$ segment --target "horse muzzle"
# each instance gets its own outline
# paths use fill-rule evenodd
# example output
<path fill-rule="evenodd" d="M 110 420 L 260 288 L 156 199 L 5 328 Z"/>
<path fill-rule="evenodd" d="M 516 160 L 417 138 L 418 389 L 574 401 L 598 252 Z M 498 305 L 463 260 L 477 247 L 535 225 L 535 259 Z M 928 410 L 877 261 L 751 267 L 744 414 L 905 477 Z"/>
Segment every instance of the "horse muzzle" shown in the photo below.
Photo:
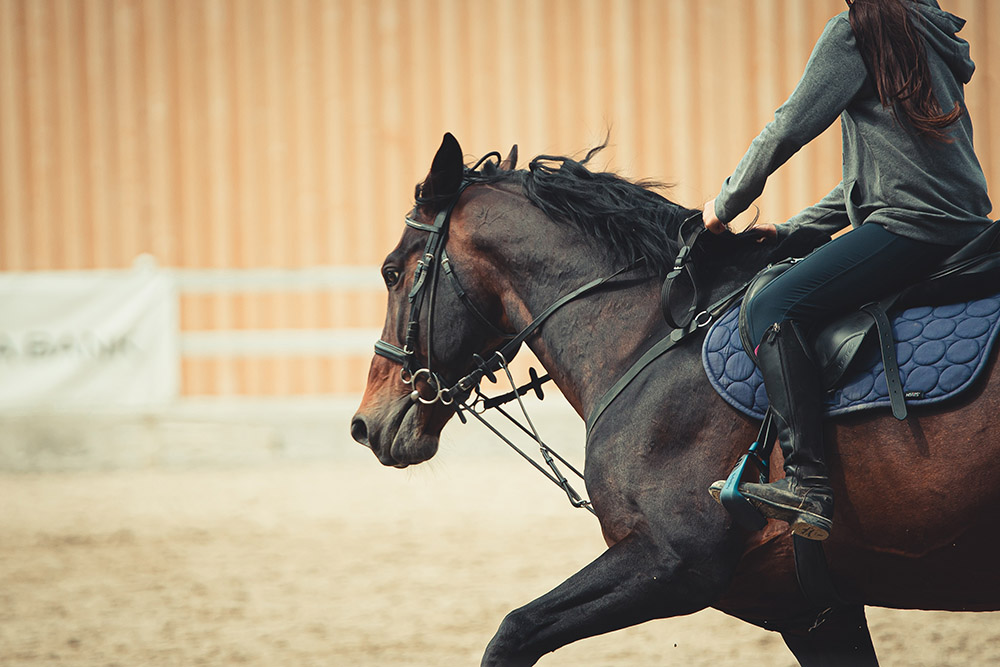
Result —
<path fill-rule="evenodd" d="M 440 429 L 428 430 L 429 423 L 437 422 L 428 415 L 435 410 L 412 401 L 406 396 L 393 402 L 387 410 L 367 410 L 363 405 L 351 420 L 352 439 L 372 450 L 379 462 L 386 466 L 401 468 L 424 462 L 437 454 Z"/>

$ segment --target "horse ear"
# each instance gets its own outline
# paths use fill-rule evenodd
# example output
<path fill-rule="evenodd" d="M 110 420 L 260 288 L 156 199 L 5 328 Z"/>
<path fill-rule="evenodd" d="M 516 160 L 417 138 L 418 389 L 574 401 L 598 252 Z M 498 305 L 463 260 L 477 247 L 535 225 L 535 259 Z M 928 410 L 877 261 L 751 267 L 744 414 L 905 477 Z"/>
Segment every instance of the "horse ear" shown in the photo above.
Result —
<path fill-rule="evenodd" d="M 464 173 L 464 166 L 462 150 L 456 138 L 450 133 L 446 133 L 443 138 L 442 143 L 434 157 L 430 171 L 421 188 L 420 196 L 424 198 L 435 198 L 448 197 L 457 193 L 461 185 Z"/>
<path fill-rule="evenodd" d="M 512 147 L 506 159 L 502 161 L 499 167 L 502 170 L 513 171 L 516 167 L 518 148 L 516 144 L 512 146 Z"/>

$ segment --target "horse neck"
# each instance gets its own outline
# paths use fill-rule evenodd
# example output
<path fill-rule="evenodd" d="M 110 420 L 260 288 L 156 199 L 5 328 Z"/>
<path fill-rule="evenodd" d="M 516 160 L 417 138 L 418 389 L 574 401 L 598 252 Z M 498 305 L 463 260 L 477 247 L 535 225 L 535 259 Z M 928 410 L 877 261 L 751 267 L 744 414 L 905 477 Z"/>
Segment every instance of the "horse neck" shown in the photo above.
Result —
<path fill-rule="evenodd" d="M 611 288 L 607 291 L 583 297 L 577 302 L 566 305 L 546 322 L 538 335 L 528 341 L 528 346 L 553 378 L 562 393 L 580 415 L 584 416 L 610 383 L 626 371 L 636 349 L 655 334 L 660 325 L 657 321 L 655 290 L 649 282 L 620 289 Z M 528 299 L 526 309 L 535 317 L 560 296 L 554 292 Z M 586 283 L 585 279 L 572 281 L 572 286 Z"/>
<path fill-rule="evenodd" d="M 609 259 L 608 254 L 570 225 L 555 224 L 522 197 L 516 184 L 504 183 L 477 190 L 471 209 L 477 209 L 479 222 L 466 228 L 475 245 L 496 259 L 493 280 L 506 315 L 505 325 L 518 329 L 527 325 L 561 297 L 594 279 L 611 275 L 628 262 Z M 642 273 L 641 268 L 623 274 L 605 288 L 564 305 L 526 343 L 579 414 L 583 416 L 649 346 L 670 333 L 659 306 L 660 281 L 652 277 L 638 284 L 633 279 Z M 749 279 L 763 263 L 755 244 L 725 251 L 734 261 L 720 257 L 700 268 L 701 282 L 710 277 L 713 284 L 700 284 L 703 304 L 711 303 Z"/>

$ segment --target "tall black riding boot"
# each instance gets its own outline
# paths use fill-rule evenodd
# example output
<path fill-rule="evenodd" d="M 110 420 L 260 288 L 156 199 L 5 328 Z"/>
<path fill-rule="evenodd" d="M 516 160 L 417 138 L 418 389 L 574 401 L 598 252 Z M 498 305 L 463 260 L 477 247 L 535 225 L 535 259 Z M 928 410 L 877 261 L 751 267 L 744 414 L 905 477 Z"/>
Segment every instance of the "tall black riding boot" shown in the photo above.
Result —
<path fill-rule="evenodd" d="M 797 326 L 791 321 L 785 321 L 769 328 L 756 352 L 775 423 L 779 443 L 785 458 L 785 478 L 769 484 L 745 483 L 738 488 L 764 516 L 786 521 L 791 525 L 793 533 L 812 540 L 826 540 L 832 527 L 833 497 L 824 456 L 823 431 L 823 393 L 820 374 L 809 354 Z"/>

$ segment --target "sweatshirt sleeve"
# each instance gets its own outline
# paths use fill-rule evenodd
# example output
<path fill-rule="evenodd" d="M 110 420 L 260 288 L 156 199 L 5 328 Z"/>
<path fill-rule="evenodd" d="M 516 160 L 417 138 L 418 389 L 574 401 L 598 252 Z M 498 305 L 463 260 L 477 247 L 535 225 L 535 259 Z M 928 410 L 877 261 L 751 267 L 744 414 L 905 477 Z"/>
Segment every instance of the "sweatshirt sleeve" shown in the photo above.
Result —
<path fill-rule="evenodd" d="M 864 62 L 857 49 L 853 33 L 845 11 L 828 22 L 809 59 L 802 77 L 790 97 L 775 113 L 774 118 L 753 141 L 731 176 L 726 179 L 715 202 L 716 213 L 722 221 L 728 222 L 745 210 L 762 193 L 767 178 L 801 148 L 828 128 L 846 108 L 864 85 L 868 75 Z"/>
<path fill-rule="evenodd" d="M 831 236 L 850 225 L 850 221 L 846 208 L 846 204 L 843 181 L 841 182 L 822 199 L 818 203 L 803 210 L 784 223 L 777 225 L 779 239 L 783 239 L 798 229 L 804 227 L 809 227 L 820 230 Z"/>

